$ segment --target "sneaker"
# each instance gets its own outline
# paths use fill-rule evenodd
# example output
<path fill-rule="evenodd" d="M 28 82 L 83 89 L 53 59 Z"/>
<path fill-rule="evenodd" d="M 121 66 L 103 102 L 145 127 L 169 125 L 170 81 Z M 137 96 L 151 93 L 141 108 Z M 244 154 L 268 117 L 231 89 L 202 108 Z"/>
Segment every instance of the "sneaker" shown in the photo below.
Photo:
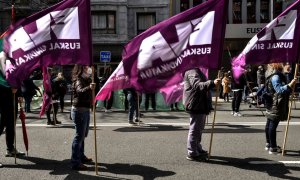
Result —
<path fill-rule="evenodd" d="M 11 151 L 8 151 L 8 149 L 5 156 L 8 157 L 14 157 L 16 153 L 16 156 L 23 156 L 26 154 L 23 152 L 19 151 L 15 149 Z"/>
<path fill-rule="evenodd" d="M 243 115 L 239 112 L 235 112 L 234 115 L 235 116 L 241 117 Z"/>
<path fill-rule="evenodd" d="M 268 151 L 269 151 L 270 146 L 269 143 L 266 143 L 265 150 Z"/>
<path fill-rule="evenodd" d="M 73 166 L 72 169 L 78 171 L 83 171 L 87 170 L 87 166 L 83 165 L 85 164 L 81 164 L 77 166 Z"/>
<path fill-rule="evenodd" d="M 129 121 L 129 125 L 136 125 L 136 123 L 132 121 Z"/>
<path fill-rule="evenodd" d="M 0 163 L 0 168 L 4 167 L 2 166 L 4 165 Z"/>
<path fill-rule="evenodd" d="M 105 112 L 114 112 L 110 109 L 106 109 Z"/>
<path fill-rule="evenodd" d="M 231 115 L 234 115 L 235 112 L 233 111 L 231 111 Z"/>
<path fill-rule="evenodd" d="M 270 147 L 269 150 L 269 154 L 274 154 L 275 155 L 281 153 L 282 151 L 281 147 L 278 146 L 274 148 Z"/>
<path fill-rule="evenodd" d="M 206 160 L 207 156 L 205 155 L 192 156 L 188 155 L 186 158 L 187 160 L 192 161 L 202 161 Z"/>
<path fill-rule="evenodd" d="M 236 113 L 238 117 L 244 116 L 239 112 Z"/>

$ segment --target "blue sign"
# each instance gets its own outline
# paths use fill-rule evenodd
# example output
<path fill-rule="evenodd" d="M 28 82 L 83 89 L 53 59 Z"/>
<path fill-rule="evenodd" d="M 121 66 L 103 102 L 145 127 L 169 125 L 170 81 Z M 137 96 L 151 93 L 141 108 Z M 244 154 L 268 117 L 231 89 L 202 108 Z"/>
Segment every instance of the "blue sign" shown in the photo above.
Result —
<path fill-rule="evenodd" d="M 111 52 L 109 51 L 100 51 L 100 62 L 110 62 L 111 60 Z"/>

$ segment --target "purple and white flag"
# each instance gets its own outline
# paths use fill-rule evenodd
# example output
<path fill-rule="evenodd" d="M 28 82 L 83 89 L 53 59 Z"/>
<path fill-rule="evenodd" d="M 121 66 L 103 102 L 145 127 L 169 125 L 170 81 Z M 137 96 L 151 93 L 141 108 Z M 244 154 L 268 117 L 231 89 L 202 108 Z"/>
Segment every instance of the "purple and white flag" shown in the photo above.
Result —
<path fill-rule="evenodd" d="M 250 40 L 245 48 L 240 55 L 233 59 L 232 63 L 233 73 L 234 78 L 237 79 L 244 72 L 246 64 L 266 64 L 278 62 L 283 62 L 294 63 L 298 61 L 299 56 L 300 34 L 300 0 L 298 0 L 288 8 L 265 27 Z"/>
<path fill-rule="evenodd" d="M 131 87 L 129 81 L 128 77 L 124 72 L 123 62 L 121 61 L 117 68 L 116 69 L 108 79 L 106 82 L 97 94 L 95 98 L 96 100 L 100 100 L 104 101 L 105 99 L 109 99 L 111 95 L 111 92 L 114 91 Z"/>
<path fill-rule="evenodd" d="M 164 87 L 172 87 L 177 84 L 181 83 L 183 79 L 182 74 L 187 70 L 196 67 L 203 67 L 209 69 L 217 69 L 220 65 L 222 55 L 227 15 L 228 0 L 210 0 L 168 19 L 150 28 L 136 37 L 127 44 L 123 51 L 121 68 L 123 73 L 116 73 L 121 70 L 116 70 L 97 95 L 95 99 L 102 100 L 107 97 L 111 91 L 130 87 L 134 88 L 140 92 L 155 92 Z M 122 84 L 127 85 L 122 88 Z"/>
<path fill-rule="evenodd" d="M 32 71 L 38 67 L 47 67 L 53 65 L 62 65 L 73 64 L 92 65 L 92 56 L 91 51 L 92 47 L 91 36 L 90 0 L 65 0 L 51 7 L 19 21 L 10 28 L 10 33 L 5 40 L 4 48 L 12 65 L 7 70 L 7 79 L 11 86 L 15 87 L 19 87 L 22 81 L 27 78 Z"/>
<path fill-rule="evenodd" d="M 182 73 L 189 69 L 196 67 L 203 67 L 209 69 L 215 69 L 219 68 L 222 56 L 223 46 L 227 16 L 227 12 L 228 0 L 210 0 L 170 18 L 150 28 L 135 38 L 125 46 L 122 57 L 125 72 L 128 76 L 131 84 L 137 91 L 144 92 L 154 92 L 163 87 L 171 86 L 179 83 L 183 81 Z"/>

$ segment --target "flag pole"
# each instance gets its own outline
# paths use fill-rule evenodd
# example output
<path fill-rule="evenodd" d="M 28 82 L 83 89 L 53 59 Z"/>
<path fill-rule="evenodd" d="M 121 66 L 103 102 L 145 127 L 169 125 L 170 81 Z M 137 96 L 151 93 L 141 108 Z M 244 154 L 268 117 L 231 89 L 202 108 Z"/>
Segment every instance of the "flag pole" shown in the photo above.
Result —
<path fill-rule="evenodd" d="M 209 149 L 208 160 L 209 160 L 211 156 L 211 152 L 213 137 L 214 130 L 216 115 L 217 104 L 218 100 L 219 88 L 220 83 L 217 84 L 216 95 L 215 102 L 214 113 L 212 125 L 211 131 L 211 135 Z M 218 74 L 218 78 L 220 78 L 220 73 L 221 73 L 219 69 Z"/>
<path fill-rule="evenodd" d="M 294 94 L 295 84 L 292 88 L 292 96 L 291 96 L 292 98 L 289 103 L 289 109 L 287 121 L 285 132 L 282 151 L 282 156 L 284 156 L 285 152 L 287 138 L 289 127 L 289 126 L 291 115 L 292 102 L 293 100 Z M 297 61 L 295 69 L 294 78 L 298 77 L 297 76 L 298 69 L 299 67 L 298 68 L 298 63 Z"/>
<path fill-rule="evenodd" d="M 138 119 L 138 125 L 140 125 L 140 107 L 139 98 L 139 94 L 137 91 L 137 115 L 136 115 Z"/>
<path fill-rule="evenodd" d="M 13 149 L 15 161 L 15 164 L 17 164 L 16 159 L 16 153 L 17 155 L 16 151 L 17 147 L 16 146 L 16 104 L 15 100 L 16 94 L 17 89 L 13 89 L 12 87 L 13 99 L 13 108 L 14 124 L 14 148 L 16 149 Z"/>
<path fill-rule="evenodd" d="M 95 88 L 93 88 L 92 91 L 93 106 L 92 108 L 93 114 L 94 130 L 94 139 L 95 155 L 95 170 L 97 176 L 98 174 L 98 167 L 97 152 L 97 142 L 96 127 L 96 119 L 95 106 L 96 108 L 95 99 Z M 93 65 L 92 67 L 92 82 L 94 85 L 94 76 L 95 72 L 94 74 L 95 70 Z"/>

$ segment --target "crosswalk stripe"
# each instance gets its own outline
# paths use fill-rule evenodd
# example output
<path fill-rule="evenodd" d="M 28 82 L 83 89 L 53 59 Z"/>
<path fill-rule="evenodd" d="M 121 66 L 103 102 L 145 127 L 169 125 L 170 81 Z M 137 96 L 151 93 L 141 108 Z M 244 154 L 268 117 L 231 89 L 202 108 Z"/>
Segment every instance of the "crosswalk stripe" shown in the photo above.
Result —
<path fill-rule="evenodd" d="M 263 126 L 267 123 L 265 122 L 221 122 L 214 125 L 219 126 L 236 125 L 253 126 Z M 190 124 L 188 123 L 172 123 L 169 122 L 165 123 L 141 123 L 140 126 L 155 126 L 159 125 L 164 126 L 187 126 Z M 96 126 L 99 127 L 116 127 L 133 126 L 126 123 L 97 123 Z M 49 127 L 49 125 L 38 123 L 30 123 L 25 125 L 28 127 Z M 72 123 L 64 123 L 60 125 L 57 126 L 66 126 L 64 127 L 74 126 L 74 124 Z M 290 125 L 300 125 L 300 122 L 290 122 Z M 286 122 L 282 122 L 278 125 L 286 125 Z M 17 124 L 17 127 L 21 127 L 21 124 Z M 212 125 L 210 124 L 212 123 L 208 123 L 208 126 Z M 93 126 L 91 123 L 90 126 Z"/>

